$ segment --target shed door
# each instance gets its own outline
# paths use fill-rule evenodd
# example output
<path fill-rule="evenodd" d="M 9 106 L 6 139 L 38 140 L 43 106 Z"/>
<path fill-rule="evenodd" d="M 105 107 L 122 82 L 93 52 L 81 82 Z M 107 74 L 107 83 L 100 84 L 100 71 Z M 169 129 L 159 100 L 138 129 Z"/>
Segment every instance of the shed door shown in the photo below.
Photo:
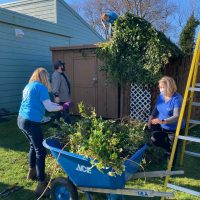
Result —
<path fill-rule="evenodd" d="M 83 101 L 85 106 L 88 106 L 97 107 L 97 62 L 96 57 L 75 57 L 73 60 L 73 83 L 74 83 L 73 87 L 74 92 L 73 94 L 74 102 L 78 103 L 82 101 Z M 74 110 L 76 114 L 78 110 L 77 106 Z"/>

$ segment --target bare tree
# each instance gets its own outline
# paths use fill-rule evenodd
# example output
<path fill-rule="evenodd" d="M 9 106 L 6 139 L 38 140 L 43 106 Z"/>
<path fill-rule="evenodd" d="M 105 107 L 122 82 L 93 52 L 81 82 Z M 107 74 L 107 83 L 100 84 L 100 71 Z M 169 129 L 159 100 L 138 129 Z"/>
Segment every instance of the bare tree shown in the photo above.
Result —
<path fill-rule="evenodd" d="M 188 5 L 182 6 L 179 5 L 176 10 L 176 11 L 172 17 L 170 19 L 171 26 L 171 30 L 167 32 L 167 35 L 171 37 L 177 43 L 178 43 L 179 37 L 181 32 L 189 18 L 193 13 L 195 17 L 195 18 L 199 20 L 200 22 L 200 11 L 199 13 L 200 7 L 199 0 L 189 0 Z M 196 29 L 199 30 L 200 30 L 200 26 Z M 181 3 L 181 0 L 180 1 Z"/>
<path fill-rule="evenodd" d="M 79 12 L 90 25 L 94 28 L 101 34 L 103 34 L 103 31 L 102 26 L 100 21 L 100 17 L 103 12 L 113 11 L 117 13 L 118 15 L 122 15 L 126 12 L 128 12 L 132 13 L 136 16 L 138 16 L 142 18 L 144 18 L 150 22 L 159 30 L 165 32 L 170 28 L 170 25 L 168 21 L 168 18 L 175 12 L 176 8 L 175 4 L 171 3 L 173 2 L 169 0 L 84 0 L 84 3 L 78 3 L 78 7 L 76 3 L 72 3 L 72 7 Z"/>
<path fill-rule="evenodd" d="M 193 12 L 197 19 L 200 19 L 200 11 L 199 13 L 200 7 L 199 0 L 189 0 L 190 2 L 187 7 L 185 6 L 181 6 L 182 1 L 178 2 L 171 0 L 86 0 L 82 1 L 79 1 L 79 3 L 72 3 L 71 5 L 85 20 L 103 36 L 105 36 L 100 19 L 101 14 L 104 12 L 114 11 L 119 15 L 123 15 L 125 12 L 129 12 L 135 15 L 145 19 L 153 24 L 156 29 L 161 31 L 165 33 L 168 37 L 172 38 L 174 42 L 178 41 L 179 36 L 181 31 L 189 17 Z"/>

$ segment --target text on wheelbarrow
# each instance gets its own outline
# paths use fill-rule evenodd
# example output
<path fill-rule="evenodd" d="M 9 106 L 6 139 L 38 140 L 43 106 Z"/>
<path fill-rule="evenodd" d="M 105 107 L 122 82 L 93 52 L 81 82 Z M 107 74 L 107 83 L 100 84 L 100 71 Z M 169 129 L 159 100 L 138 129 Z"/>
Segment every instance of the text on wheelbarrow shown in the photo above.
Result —
<path fill-rule="evenodd" d="M 78 163 L 76 170 L 77 171 L 78 171 L 91 174 L 91 168 L 89 167 L 83 166 L 85 165 L 79 165 Z"/>

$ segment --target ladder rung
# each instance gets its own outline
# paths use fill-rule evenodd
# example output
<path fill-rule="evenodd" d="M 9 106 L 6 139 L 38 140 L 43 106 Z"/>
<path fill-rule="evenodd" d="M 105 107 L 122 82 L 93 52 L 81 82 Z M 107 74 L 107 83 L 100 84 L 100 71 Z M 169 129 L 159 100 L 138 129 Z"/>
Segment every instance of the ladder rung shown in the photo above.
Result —
<path fill-rule="evenodd" d="M 183 187 L 168 183 L 167 186 L 168 187 L 172 189 L 187 193 L 192 195 L 200 197 L 200 192 L 196 191 Z"/>
<path fill-rule="evenodd" d="M 189 151 L 185 151 L 185 154 L 190 155 L 196 157 L 200 157 L 200 153 L 193 152 Z"/>
<path fill-rule="evenodd" d="M 178 138 L 184 140 L 186 140 L 194 142 L 200 143 L 200 138 L 196 137 L 188 136 L 183 136 L 179 135 Z"/>
<path fill-rule="evenodd" d="M 200 106 L 200 103 L 198 102 L 192 102 L 192 105 L 195 106 Z"/>
<path fill-rule="evenodd" d="M 196 83 L 195 85 L 196 87 L 200 87 L 200 83 Z"/>
<path fill-rule="evenodd" d="M 190 120 L 189 123 L 196 124 L 200 124 L 200 121 L 198 120 Z"/>
<path fill-rule="evenodd" d="M 191 87 L 188 89 L 191 91 L 196 91 L 200 92 L 200 88 L 196 88 L 195 86 L 195 88 Z"/>

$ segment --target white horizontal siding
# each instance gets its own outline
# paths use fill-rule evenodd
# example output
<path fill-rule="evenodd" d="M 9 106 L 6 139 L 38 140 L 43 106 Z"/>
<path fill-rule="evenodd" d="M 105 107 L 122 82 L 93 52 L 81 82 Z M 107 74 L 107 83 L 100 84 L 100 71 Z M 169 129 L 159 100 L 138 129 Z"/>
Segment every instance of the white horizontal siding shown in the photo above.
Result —
<path fill-rule="evenodd" d="M 6 4 L 2 4 L 1 7 L 14 11 L 25 14 L 41 19 L 56 23 L 55 3 L 55 0 L 30 0 L 26 1 L 20 1 L 12 3 Z"/>

